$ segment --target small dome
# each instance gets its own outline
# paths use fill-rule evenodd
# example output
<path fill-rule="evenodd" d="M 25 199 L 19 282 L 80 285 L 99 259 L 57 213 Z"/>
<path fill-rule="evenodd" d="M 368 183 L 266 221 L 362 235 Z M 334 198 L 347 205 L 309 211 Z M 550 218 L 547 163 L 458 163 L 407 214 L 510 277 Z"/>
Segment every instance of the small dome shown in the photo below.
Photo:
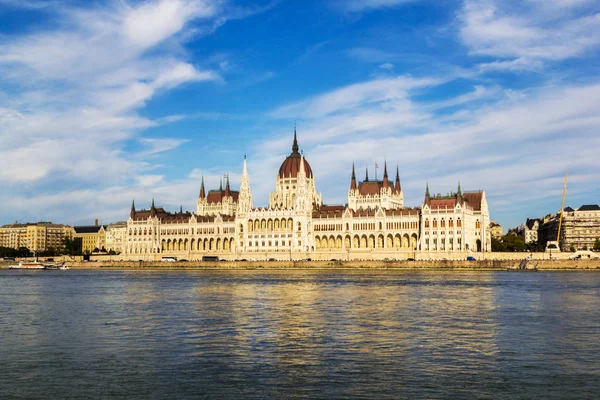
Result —
<path fill-rule="evenodd" d="M 298 173 L 300 169 L 301 156 L 297 149 L 299 149 L 296 136 L 296 129 L 294 132 L 294 139 L 292 148 L 292 152 L 285 160 L 282 164 L 279 170 L 278 178 L 297 178 Z M 306 159 L 304 159 L 304 165 L 305 173 L 307 178 L 313 178 L 313 174 L 310 166 Z"/>

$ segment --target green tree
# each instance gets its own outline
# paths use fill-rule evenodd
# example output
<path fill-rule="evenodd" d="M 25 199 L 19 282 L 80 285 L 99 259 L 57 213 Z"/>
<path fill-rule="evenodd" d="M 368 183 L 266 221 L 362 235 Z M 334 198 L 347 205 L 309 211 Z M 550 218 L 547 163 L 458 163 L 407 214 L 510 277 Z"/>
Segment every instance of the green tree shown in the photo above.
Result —
<path fill-rule="evenodd" d="M 516 235 L 506 235 L 501 238 L 505 246 L 505 251 L 512 252 L 522 252 L 527 249 L 527 245 L 526 245 L 523 237 Z"/>
<path fill-rule="evenodd" d="M 69 236 L 65 236 L 63 239 L 63 243 L 64 247 L 63 250 L 63 254 L 74 256 L 77 255 L 81 255 L 81 241 L 78 239 L 70 238 Z"/>
<path fill-rule="evenodd" d="M 498 239 L 499 238 L 492 238 L 491 243 L 492 252 L 502 252 L 506 251 L 506 246 L 502 240 L 502 238 Z"/>
<path fill-rule="evenodd" d="M 600 238 L 597 238 L 594 243 L 593 248 L 594 251 L 600 251 Z"/>

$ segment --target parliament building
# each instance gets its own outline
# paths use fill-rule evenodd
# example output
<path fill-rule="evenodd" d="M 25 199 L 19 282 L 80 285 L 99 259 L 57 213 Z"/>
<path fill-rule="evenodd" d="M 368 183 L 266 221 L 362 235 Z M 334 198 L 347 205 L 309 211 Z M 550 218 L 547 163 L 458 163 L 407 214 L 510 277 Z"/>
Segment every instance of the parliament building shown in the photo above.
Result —
<path fill-rule="evenodd" d="M 489 224 L 490 218 L 484 191 L 462 192 L 459 184 L 456 192 L 445 196 L 431 195 L 427 184 L 423 203 L 417 208 L 404 207 L 404 197 L 397 167 L 392 181 L 384 164 L 383 180 L 370 180 L 367 171 L 364 180 L 358 182 L 353 165 L 346 205 L 326 205 L 316 190 L 316 183 L 312 168 L 299 149 L 295 130 L 292 151 L 282 163 L 275 180 L 275 190 L 270 194 L 268 207 L 255 207 L 252 201 L 251 187 L 245 156 L 239 190 L 232 190 L 228 177 L 218 190 L 206 190 L 202 179 L 195 212 L 168 212 L 152 203 L 149 209 L 137 210 L 133 202 L 123 237 L 121 255 L 132 260 L 159 260 L 164 257 L 175 257 L 179 259 L 198 260 L 208 256 L 226 260 L 342 260 L 456 259 L 491 252 Z"/>

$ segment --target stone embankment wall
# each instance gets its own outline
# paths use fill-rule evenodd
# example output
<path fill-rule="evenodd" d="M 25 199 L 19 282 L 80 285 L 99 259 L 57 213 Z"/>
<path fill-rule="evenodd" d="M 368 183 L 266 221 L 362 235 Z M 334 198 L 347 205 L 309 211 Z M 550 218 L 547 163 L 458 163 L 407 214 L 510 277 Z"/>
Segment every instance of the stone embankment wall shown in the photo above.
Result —
<path fill-rule="evenodd" d="M 504 270 L 518 268 L 519 261 L 502 260 L 448 261 L 430 260 L 432 261 L 397 261 L 393 262 L 375 261 L 297 261 L 293 262 L 285 261 L 231 261 L 209 262 L 73 262 L 68 264 L 71 268 L 92 269 L 100 268 L 105 269 L 186 269 L 227 270 L 242 269 L 246 270 L 259 269 L 330 269 L 375 270 L 488 270 Z M 528 267 L 536 266 L 538 270 L 595 270 L 600 271 L 600 260 L 561 260 L 555 261 L 546 260 L 542 261 L 530 261 Z"/>

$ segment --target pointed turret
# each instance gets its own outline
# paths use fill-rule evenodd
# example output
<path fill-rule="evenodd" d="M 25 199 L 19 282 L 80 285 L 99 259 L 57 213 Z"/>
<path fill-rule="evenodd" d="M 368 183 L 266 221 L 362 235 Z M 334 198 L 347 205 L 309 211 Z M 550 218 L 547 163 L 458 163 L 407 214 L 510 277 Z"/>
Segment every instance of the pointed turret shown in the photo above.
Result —
<path fill-rule="evenodd" d="M 252 206 L 251 199 L 251 193 L 249 184 L 249 180 L 247 168 L 246 156 L 244 155 L 243 169 L 242 174 L 238 202 L 238 213 L 245 213 L 250 211 Z"/>
<path fill-rule="evenodd" d="M 428 185 L 428 183 L 426 183 L 425 201 L 425 204 L 429 204 L 430 200 L 430 193 Z"/>
<path fill-rule="evenodd" d="M 150 211 L 150 215 L 151 217 L 155 217 L 156 215 L 156 210 L 154 201 L 154 197 L 152 200 Z"/>
<path fill-rule="evenodd" d="M 180 209 L 179 213 L 182 214 L 183 214 L 182 205 L 180 205 Z"/>
<path fill-rule="evenodd" d="M 350 189 L 352 190 L 356 190 L 357 188 L 356 178 L 355 173 L 355 168 L 354 163 L 353 161 L 352 168 L 352 173 Z"/>
<path fill-rule="evenodd" d="M 297 142 L 296 125 L 294 128 L 294 139 L 292 149 L 292 153 L 294 154 L 298 154 L 299 150 L 298 142 Z"/>
<path fill-rule="evenodd" d="M 384 159 L 384 169 L 383 184 L 383 188 L 387 188 L 389 187 L 389 183 L 387 169 L 387 163 Z"/>
<path fill-rule="evenodd" d="M 230 197 L 230 191 L 229 178 L 229 174 L 227 174 L 226 179 L 225 196 L 226 197 Z"/>
<path fill-rule="evenodd" d="M 199 197 L 201 199 L 205 199 L 205 192 L 204 179 L 202 175 L 202 177 L 200 190 Z"/>
<path fill-rule="evenodd" d="M 399 193 L 401 192 L 401 188 L 399 174 L 398 167 L 397 165 L 396 176 L 395 180 L 394 191 L 395 193 Z"/>
<path fill-rule="evenodd" d="M 222 179 L 221 177 L 220 182 L 219 191 L 222 192 L 223 190 Z"/>
<path fill-rule="evenodd" d="M 301 177 L 302 179 L 306 178 L 306 174 L 304 161 L 303 152 L 301 154 L 299 168 L 298 172 L 298 176 L 299 180 Z"/>
<path fill-rule="evenodd" d="M 365 182 L 368 182 L 369 181 L 368 176 L 368 167 L 366 167 L 366 169 Z"/>
<path fill-rule="evenodd" d="M 135 217 L 135 204 L 133 199 L 132 202 L 130 213 L 130 216 L 133 220 Z"/>
<path fill-rule="evenodd" d="M 458 183 L 457 194 L 460 196 L 462 196 L 461 186 L 460 185 L 460 180 Z"/>

